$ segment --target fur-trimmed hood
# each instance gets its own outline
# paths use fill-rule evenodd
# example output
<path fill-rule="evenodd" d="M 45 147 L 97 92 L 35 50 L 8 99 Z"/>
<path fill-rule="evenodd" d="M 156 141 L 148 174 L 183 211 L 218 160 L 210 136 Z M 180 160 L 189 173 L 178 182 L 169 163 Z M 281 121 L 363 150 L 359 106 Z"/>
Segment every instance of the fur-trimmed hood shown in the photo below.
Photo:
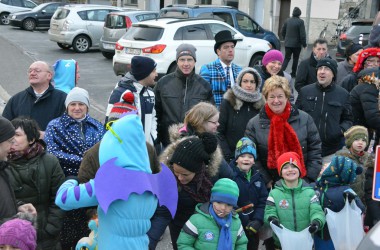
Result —
<path fill-rule="evenodd" d="M 343 148 L 335 153 L 335 155 L 338 155 L 350 158 L 351 159 L 362 165 L 362 167 L 366 168 L 366 165 L 368 161 L 369 157 L 369 156 L 368 152 L 364 152 L 364 155 L 362 156 L 356 156 L 351 153 L 349 149 L 345 146 Z"/>
<path fill-rule="evenodd" d="M 240 110 L 244 103 L 244 101 L 240 99 L 235 95 L 231 89 L 228 89 L 226 93 L 223 96 L 223 98 L 227 100 L 233 108 L 235 110 Z M 252 105 L 254 109 L 259 110 L 265 105 L 265 100 L 263 96 L 259 101 L 251 103 L 249 104 Z"/>
<path fill-rule="evenodd" d="M 236 79 L 236 85 L 237 83 L 240 87 L 241 85 L 242 77 L 243 77 L 245 73 L 250 72 L 257 76 L 258 82 L 256 84 L 256 89 L 260 89 L 259 88 L 262 84 L 262 79 L 260 74 L 256 69 L 249 67 L 247 67 L 242 69 Z"/>
<path fill-rule="evenodd" d="M 177 148 L 178 144 L 184 140 L 193 137 L 197 137 L 194 135 L 181 137 L 181 135 L 178 129 L 176 130 L 176 128 L 182 128 L 184 124 L 175 124 L 170 127 L 169 130 L 171 140 L 171 144 L 167 146 L 167 147 L 161 154 L 159 158 L 160 162 L 164 163 L 165 164 L 173 171 L 173 169 L 170 163 L 170 160 L 172 157 L 176 148 Z M 212 155 L 211 153 L 211 158 L 209 163 L 206 167 L 208 175 L 211 177 L 213 177 L 217 175 L 222 162 L 223 158 L 222 152 L 219 145 L 218 146 L 216 150 Z M 175 132 L 177 133 L 172 133 L 172 131 L 177 131 Z M 173 139 L 176 138 L 178 139 Z"/>

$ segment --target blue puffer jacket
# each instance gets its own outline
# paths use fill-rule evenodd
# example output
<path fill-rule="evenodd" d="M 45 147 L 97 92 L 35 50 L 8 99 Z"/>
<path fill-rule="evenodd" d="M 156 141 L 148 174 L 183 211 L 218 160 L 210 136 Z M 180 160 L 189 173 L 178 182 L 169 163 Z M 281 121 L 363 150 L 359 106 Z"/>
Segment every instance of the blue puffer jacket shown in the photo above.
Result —
<path fill-rule="evenodd" d="M 98 121 L 94 119 L 87 114 L 85 118 L 80 122 L 78 122 L 72 118 L 65 112 L 62 116 L 51 121 L 48 125 L 46 130 L 44 139 L 47 145 L 47 152 L 48 152 L 56 156 L 59 160 L 61 166 L 66 176 L 73 175 L 77 175 L 78 173 L 79 166 L 82 160 L 84 152 L 101 140 L 105 132 L 103 125 Z"/>
<path fill-rule="evenodd" d="M 261 175 L 258 171 L 252 168 L 252 172 L 251 177 L 249 182 L 246 177 L 244 172 L 240 171 L 235 162 L 236 161 L 231 161 L 230 166 L 233 169 L 234 175 L 233 179 L 237 184 L 239 188 L 239 192 L 238 207 L 242 207 L 251 203 L 255 204 L 254 205 L 254 210 L 251 214 L 247 215 L 239 214 L 244 229 L 250 221 L 257 220 L 263 223 L 265 207 L 268 194 L 265 184 Z"/>

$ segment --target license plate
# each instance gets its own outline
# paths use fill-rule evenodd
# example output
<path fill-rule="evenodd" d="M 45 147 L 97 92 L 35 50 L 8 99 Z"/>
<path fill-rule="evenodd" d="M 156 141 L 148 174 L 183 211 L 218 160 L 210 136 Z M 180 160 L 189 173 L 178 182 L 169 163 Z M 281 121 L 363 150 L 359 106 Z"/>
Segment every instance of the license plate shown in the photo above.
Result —
<path fill-rule="evenodd" d="M 125 52 L 126 54 L 139 55 L 141 53 L 141 49 L 129 48 L 125 48 Z"/>
<path fill-rule="evenodd" d="M 103 43 L 103 48 L 106 49 L 114 50 L 115 49 L 115 45 L 111 44 Z"/>

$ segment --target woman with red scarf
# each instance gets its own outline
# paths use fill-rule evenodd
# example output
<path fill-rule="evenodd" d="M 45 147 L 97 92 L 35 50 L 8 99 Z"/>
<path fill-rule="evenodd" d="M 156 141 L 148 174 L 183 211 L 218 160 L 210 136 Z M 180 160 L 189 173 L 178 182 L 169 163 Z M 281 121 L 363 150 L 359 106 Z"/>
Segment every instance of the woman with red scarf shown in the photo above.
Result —
<path fill-rule="evenodd" d="M 307 182 L 312 182 L 316 180 L 321 169 L 321 142 L 317 128 L 311 116 L 291 105 L 289 100 L 291 92 L 287 79 L 276 75 L 266 79 L 262 92 L 266 100 L 266 103 L 259 113 L 248 122 L 245 134 L 256 144 L 258 155 L 258 159 L 256 165 L 263 176 L 268 188 L 272 186 L 274 182 L 280 179 L 276 168 L 276 161 L 281 154 L 291 151 L 298 153 L 301 158 L 301 178 L 305 178 Z"/>

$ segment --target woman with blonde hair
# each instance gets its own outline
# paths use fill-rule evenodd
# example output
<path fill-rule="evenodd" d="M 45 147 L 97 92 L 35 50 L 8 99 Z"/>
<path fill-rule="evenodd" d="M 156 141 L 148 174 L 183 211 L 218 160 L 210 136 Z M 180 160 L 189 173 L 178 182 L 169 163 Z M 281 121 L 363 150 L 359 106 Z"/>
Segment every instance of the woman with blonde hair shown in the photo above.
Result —
<path fill-rule="evenodd" d="M 174 142 L 183 137 L 193 135 L 198 135 L 204 132 L 208 132 L 214 134 L 216 134 L 219 123 L 219 112 L 217 108 L 213 104 L 206 102 L 200 102 L 192 107 L 186 114 L 184 119 L 184 123 L 181 123 L 173 125 L 169 128 L 170 141 Z"/>
<path fill-rule="evenodd" d="M 267 79 L 264 85 L 262 93 L 266 100 L 265 106 L 261 109 L 259 113 L 248 122 L 245 134 L 248 137 L 256 144 L 258 155 L 257 164 L 266 184 L 269 189 L 272 184 L 280 179 L 276 167 L 276 160 L 282 154 L 289 151 L 293 151 L 300 155 L 302 165 L 306 167 L 306 172 L 301 174 L 301 178 L 305 178 L 308 182 L 316 180 L 321 168 L 321 141 L 315 124 L 311 116 L 303 111 L 298 109 L 290 103 L 289 99 L 291 95 L 289 84 L 286 78 L 275 75 Z"/>

